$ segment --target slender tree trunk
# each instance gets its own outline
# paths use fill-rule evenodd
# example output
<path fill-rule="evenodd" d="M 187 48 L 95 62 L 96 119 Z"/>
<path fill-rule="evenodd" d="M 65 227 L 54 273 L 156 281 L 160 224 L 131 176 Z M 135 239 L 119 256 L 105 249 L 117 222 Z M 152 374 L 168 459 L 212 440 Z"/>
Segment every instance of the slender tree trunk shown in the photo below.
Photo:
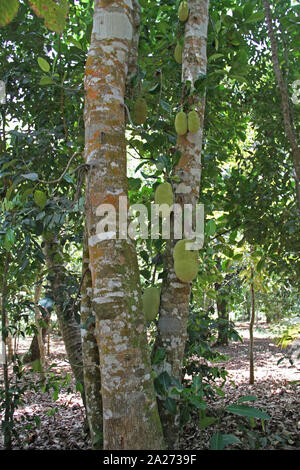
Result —
<path fill-rule="evenodd" d="M 4 390 L 5 397 L 4 412 L 4 419 L 2 422 L 2 426 L 4 437 L 4 447 L 7 451 L 11 449 L 12 441 L 12 420 L 10 388 L 9 382 L 8 361 L 6 349 L 7 327 L 7 314 L 6 310 L 7 294 L 7 279 L 9 267 L 9 252 L 7 251 L 5 255 L 4 269 L 2 283 L 2 292 L 1 299 L 2 297 L 1 312 L 1 320 L 2 340 L 3 344 L 1 344 L 3 355 L 4 357 L 2 358 L 3 366 Z"/>
<path fill-rule="evenodd" d="M 228 345 L 228 327 L 229 317 L 226 300 L 224 298 L 222 299 L 218 299 L 216 303 L 217 304 L 218 322 L 218 333 L 217 344 L 220 345 Z"/>
<path fill-rule="evenodd" d="M 35 324 L 37 329 L 37 333 L 36 335 L 38 344 L 39 356 L 42 372 L 43 374 L 45 371 L 46 364 L 45 349 L 43 333 L 43 328 L 41 325 L 41 321 L 42 319 L 40 310 L 38 304 L 40 299 L 42 288 L 42 283 L 39 279 L 39 276 L 37 276 L 35 284 L 34 299 Z"/>
<path fill-rule="evenodd" d="M 53 233 L 48 233 L 43 235 L 44 251 L 54 303 L 60 329 L 66 350 L 67 356 L 74 376 L 76 381 L 81 384 L 83 400 L 85 404 L 84 389 L 83 368 L 81 339 L 81 334 L 79 326 L 74 317 L 73 312 L 67 308 L 69 299 L 65 298 L 66 290 L 66 273 L 63 258 L 57 238 Z"/>
<path fill-rule="evenodd" d="M 180 380 L 182 379 L 182 369 L 185 345 L 187 337 L 187 319 L 188 321 L 191 285 L 179 281 L 174 271 L 172 253 L 176 241 L 172 239 L 168 245 L 164 257 L 164 268 L 167 272 L 167 278 L 163 281 L 157 339 L 154 346 L 153 352 L 161 348 L 166 350 L 165 361 L 156 368 L 158 373 L 165 371 L 170 375 Z M 178 137 L 177 144 L 181 157 L 174 173 L 179 177 L 180 182 L 175 184 L 176 202 L 182 204 L 190 204 L 194 207 L 198 203 L 201 173 L 201 159 L 204 113 L 205 109 L 205 97 L 200 98 L 194 95 L 189 102 L 191 108 L 195 106 L 201 121 L 200 130 L 195 134 L 188 134 Z M 190 11 L 188 20 L 185 27 L 184 48 L 182 70 L 182 79 L 184 83 L 189 79 L 192 87 L 199 76 L 206 74 L 207 55 L 206 57 L 208 16 L 209 0 L 189 0 Z M 177 447 L 178 443 L 179 421 L 179 412 L 175 415 L 168 413 L 163 402 L 159 402 L 160 414 L 164 430 L 164 434 L 168 448 L 172 449 Z"/>
<path fill-rule="evenodd" d="M 249 327 L 249 334 L 250 338 L 249 349 L 250 371 L 250 377 L 249 382 L 250 384 L 254 384 L 254 345 L 253 330 L 255 319 L 255 302 L 254 281 L 254 276 L 253 267 L 251 267 L 251 286 L 250 290 L 251 294 L 251 315 Z"/>
<path fill-rule="evenodd" d="M 272 52 L 272 59 L 274 71 L 281 96 L 281 103 L 284 123 L 286 138 L 288 139 L 292 152 L 294 166 L 296 189 L 296 193 L 298 208 L 300 211 L 300 152 L 295 129 L 290 108 L 288 91 L 280 69 L 277 44 L 272 23 L 272 17 L 269 0 L 263 0 L 264 9 L 265 11 Z"/>
<path fill-rule="evenodd" d="M 152 378 L 145 323 L 142 311 L 140 283 L 135 244 L 131 239 L 120 239 L 116 229 L 101 234 L 102 239 L 96 226 L 102 220 L 97 209 L 102 204 L 110 204 L 120 218 L 119 197 L 127 195 L 126 154 L 124 98 L 128 69 L 131 62 L 131 48 L 136 47 L 136 10 L 140 8 L 137 1 L 120 0 L 112 3 L 101 0 L 96 0 L 95 4 L 92 37 L 86 65 L 85 133 L 86 137 L 85 150 L 86 163 L 89 167 L 86 194 L 86 207 L 89 254 L 93 294 L 92 309 L 95 314 L 97 339 L 100 358 L 102 389 L 104 449 L 162 449 L 164 445 Z"/>
<path fill-rule="evenodd" d="M 35 334 L 32 339 L 30 346 L 27 352 L 24 356 L 23 358 L 23 362 L 32 362 L 38 359 L 40 359 L 40 352 L 37 333 Z M 42 317 L 43 321 L 47 326 L 43 326 L 42 329 L 42 336 L 44 344 L 45 352 L 46 350 L 46 345 L 47 347 L 47 353 L 48 357 L 50 353 L 48 341 L 49 337 L 49 331 L 50 315 L 47 311 L 47 315 Z"/>
<path fill-rule="evenodd" d="M 95 316 L 92 309 L 92 283 L 91 274 L 89 266 L 89 255 L 87 241 L 87 233 L 85 229 L 83 244 L 83 269 L 82 273 L 83 279 L 81 291 L 81 322 L 84 327 L 82 330 L 82 348 L 84 371 L 84 377 L 87 417 L 92 443 L 95 449 L 101 449 L 103 445 L 103 416 L 101 390 L 100 361 L 99 356 L 99 352 L 96 338 L 97 334 L 95 330 Z"/>

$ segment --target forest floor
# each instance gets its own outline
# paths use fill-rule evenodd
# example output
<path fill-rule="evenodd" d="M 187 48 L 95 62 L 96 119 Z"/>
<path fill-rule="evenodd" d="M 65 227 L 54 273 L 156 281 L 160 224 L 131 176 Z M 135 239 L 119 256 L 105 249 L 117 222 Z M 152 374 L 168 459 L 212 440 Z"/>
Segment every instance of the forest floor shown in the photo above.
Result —
<path fill-rule="evenodd" d="M 224 366 L 229 374 L 226 382 L 222 389 L 225 393 L 225 397 L 218 396 L 208 400 L 206 415 L 217 418 L 214 424 L 200 431 L 198 424 L 200 420 L 196 412 L 192 419 L 182 430 L 180 441 L 180 449 L 199 450 L 209 448 L 211 436 L 217 432 L 234 435 L 239 441 L 227 448 L 248 449 L 257 447 L 261 449 L 300 449 L 300 406 L 299 385 L 291 383 L 300 379 L 300 369 L 291 366 L 288 360 L 284 360 L 277 366 L 278 360 L 284 356 L 283 351 L 276 346 L 266 325 L 259 325 L 255 330 L 255 385 L 249 385 L 249 344 L 247 324 L 238 324 L 237 329 L 244 342 L 231 342 L 229 346 L 216 348 L 227 358 L 221 362 L 217 362 L 217 366 Z M 13 442 L 13 449 L 59 450 L 70 449 L 79 449 L 86 450 L 91 448 L 90 441 L 84 429 L 84 410 L 79 392 L 74 392 L 73 383 L 60 385 L 54 376 L 64 377 L 71 374 L 61 338 L 53 335 L 51 339 L 49 364 L 53 364 L 52 369 L 53 377 L 47 381 L 53 388 L 47 392 L 42 392 L 38 386 L 39 374 L 30 372 L 30 366 L 27 374 L 31 389 L 35 383 L 37 390 L 25 390 L 22 396 L 22 403 L 14 413 L 16 436 Z M 263 423 L 257 418 L 252 427 L 248 418 L 235 415 L 224 411 L 224 407 L 235 403 L 241 396 L 253 395 L 257 398 L 255 402 L 245 403 L 265 411 L 271 419 Z M 19 353 L 24 353 L 28 348 L 30 340 L 22 340 L 19 346 Z M 3 446 L 0 436 L 0 448 Z"/>

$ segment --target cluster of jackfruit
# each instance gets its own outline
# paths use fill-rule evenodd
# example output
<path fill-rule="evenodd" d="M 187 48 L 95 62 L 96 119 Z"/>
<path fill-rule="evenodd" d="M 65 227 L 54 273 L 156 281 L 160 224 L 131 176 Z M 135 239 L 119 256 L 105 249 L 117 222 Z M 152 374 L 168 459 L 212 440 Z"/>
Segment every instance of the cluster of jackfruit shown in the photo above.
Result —
<path fill-rule="evenodd" d="M 155 204 L 161 205 L 164 204 L 171 206 L 174 204 L 174 196 L 171 184 L 169 182 L 165 182 L 158 185 L 155 191 L 154 200 Z"/>
<path fill-rule="evenodd" d="M 191 133 L 197 133 L 200 128 L 200 119 L 197 112 L 194 110 L 189 112 L 187 117 L 186 112 L 182 111 L 178 112 L 175 118 L 175 129 L 177 134 L 181 136 L 185 135 L 188 131 Z"/>
<path fill-rule="evenodd" d="M 178 16 L 180 21 L 184 22 L 188 19 L 189 11 L 188 2 L 186 1 L 182 1 L 179 6 L 178 12 Z"/>
<path fill-rule="evenodd" d="M 153 286 L 151 287 L 146 288 L 142 296 L 143 310 L 144 315 L 147 322 L 153 321 L 158 313 L 159 312 L 160 300 L 160 288 Z"/>
<path fill-rule="evenodd" d="M 198 273 L 198 251 L 194 250 L 190 250 L 186 249 L 186 244 L 191 242 L 191 240 L 184 239 L 177 242 L 175 246 L 173 251 L 174 267 L 175 273 L 178 279 L 183 282 L 186 283 L 190 282 L 196 278 Z"/>
<path fill-rule="evenodd" d="M 145 99 L 141 97 L 137 99 L 134 106 L 134 114 L 136 123 L 140 125 L 140 124 L 144 124 L 147 118 L 147 103 Z"/>

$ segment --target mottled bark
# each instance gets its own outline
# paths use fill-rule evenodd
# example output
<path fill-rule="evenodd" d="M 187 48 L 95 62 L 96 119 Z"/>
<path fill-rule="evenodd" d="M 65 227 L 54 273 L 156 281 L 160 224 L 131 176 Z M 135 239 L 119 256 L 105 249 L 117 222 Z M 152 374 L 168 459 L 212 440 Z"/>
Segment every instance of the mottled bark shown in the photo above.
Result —
<path fill-rule="evenodd" d="M 84 378 L 87 418 L 92 442 L 94 449 L 101 449 L 103 445 L 103 428 L 101 386 L 99 351 L 97 344 L 95 326 L 95 315 L 92 309 L 92 283 L 91 274 L 89 266 L 89 256 L 86 233 L 85 230 L 83 245 L 83 267 L 82 274 L 83 278 L 81 290 L 81 322 L 83 326 L 82 331 L 82 350 L 84 370 Z"/>
<path fill-rule="evenodd" d="M 96 0 L 95 5 L 92 37 L 86 65 L 85 87 L 86 91 L 85 112 L 85 153 L 86 163 L 89 167 L 86 192 L 86 208 L 90 265 L 93 292 L 92 309 L 95 314 L 97 338 L 100 360 L 102 389 L 104 449 L 160 449 L 164 447 L 152 378 L 144 318 L 142 313 L 141 294 L 135 244 L 131 239 L 118 239 L 119 234 L 110 231 L 105 233 L 102 240 L 97 233 L 97 225 L 101 220 L 96 209 L 102 204 L 112 204 L 119 218 L 119 197 L 127 195 L 124 96 L 130 58 L 130 51 L 135 41 L 135 14 L 136 2 L 125 0 L 109 3 L 100 0 Z"/>
<path fill-rule="evenodd" d="M 66 273 L 62 254 L 59 243 L 56 237 L 53 233 L 48 233 L 43 236 L 44 249 L 43 247 L 54 303 L 55 305 L 55 310 L 58 320 L 59 327 L 61 332 L 69 362 L 76 381 L 82 385 L 82 390 L 84 389 L 83 370 L 81 338 L 81 334 L 79 326 L 74 317 L 73 312 L 67 308 L 67 303 L 68 299 L 65 298 L 66 292 Z M 84 392 L 82 392 L 83 400 L 85 403 Z"/>
<path fill-rule="evenodd" d="M 163 283 L 161 299 L 160 315 L 158 325 L 158 333 L 154 349 L 163 348 L 166 352 L 165 361 L 156 368 L 158 373 L 166 371 L 172 376 L 181 380 L 185 344 L 187 339 L 187 319 L 188 321 L 191 284 L 183 283 L 177 279 L 173 266 L 172 250 L 176 241 L 171 239 L 164 256 L 164 268 L 168 274 Z M 189 133 L 178 137 L 177 144 L 181 157 L 175 171 L 180 181 L 175 184 L 176 202 L 183 204 L 190 204 L 194 207 L 198 203 L 201 173 L 201 158 L 203 127 L 205 104 L 205 97 L 193 96 L 189 102 L 191 108 L 195 106 L 200 118 L 201 123 L 200 130 L 194 134 Z M 193 85 L 201 74 L 206 75 L 207 54 L 206 56 L 209 0 L 189 0 L 190 11 L 188 20 L 185 27 L 182 72 L 182 80 L 184 84 L 188 79 Z M 168 448 L 176 448 L 178 444 L 179 414 L 175 416 L 167 412 L 163 403 L 159 402 L 160 414 L 164 430 L 164 434 Z"/>
<path fill-rule="evenodd" d="M 295 176 L 296 193 L 298 208 L 300 211 L 300 152 L 295 129 L 290 108 L 288 90 L 282 75 L 279 63 L 277 44 L 273 28 L 271 11 L 269 1 L 267 0 L 263 0 L 263 2 L 267 23 L 271 46 L 273 67 L 281 97 L 281 104 L 284 123 L 285 133 L 290 145 L 292 152 Z"/>

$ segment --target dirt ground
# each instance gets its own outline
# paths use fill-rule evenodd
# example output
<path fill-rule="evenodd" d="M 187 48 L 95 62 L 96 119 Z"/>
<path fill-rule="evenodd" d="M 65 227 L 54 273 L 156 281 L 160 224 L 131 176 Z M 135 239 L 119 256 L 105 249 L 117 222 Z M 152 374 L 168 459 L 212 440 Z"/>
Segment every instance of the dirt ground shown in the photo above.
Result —
<path fill-rule="evenodd" d="M 283 353 L 274 343 L 265 327 L 260 327 L 255 330 L 255 385 L 249 385 L 249 370 L 248 355 L 249 347 L 248 332 L 245 325 L 240 324 L 237 329 L 243 338 L 243 343 L 233 342 L 227 347 L 217 347 L 218 351 L 225 355 L 227 360 L 217 364 L 225 366 L 229 373 L 228 379 L 223 389 L 226 398 L 218 396 L 208 400 L 206 415 L 217 418 L 214 424 L 200 431 L 198 424 L 200 420 L 196 412 L 192 419 L 182 430 L 180 441 L 180 449 L 198 450 L 209 448 L 211 436 L 217 432 L 234 435 L 239 440 L 227 448 L 250 449 L 257 447 L 267 449 L 300 449 L 300 406 L 299 385 L 291 383 L 300 379 L 300 368 L 292 367 L 286 359 L 277 365 L 278 360 L 283 357 Z M 64 385 L 54 400 L 53 391 L 49 392 L 26 390 L 23 396 L 23 402 L 15 412 L 15 427 L 18 438 L 14 438 L 13 449 L 59 450 L 70 449 L 79 449 L 86 450 L 91 448 L 90 441 L 84 429 L 84 412 L 80 394 L 75 392 L 71 381 L 70 385 Z M 252 427 L 248 418 L 234 415 L 223 410 L 225 406 L 235 403 L 238 398 L 247 395 L 255 395 L 257 401 L 244 403 L 265 411 L 271 419 L 263 423 L 256 418 Z M 51 336 L 49 364 L 55 364 L 51 372 L 64 376 L 70 372 L 61 337 Z M 28 349 L 29 339 L 20 343 L 18 352 L 23 353 Z M 39 375 L 30 373 L 30 380 L 37 382 Z M 3 446 L 1 436 L 0 449 Z"/>

